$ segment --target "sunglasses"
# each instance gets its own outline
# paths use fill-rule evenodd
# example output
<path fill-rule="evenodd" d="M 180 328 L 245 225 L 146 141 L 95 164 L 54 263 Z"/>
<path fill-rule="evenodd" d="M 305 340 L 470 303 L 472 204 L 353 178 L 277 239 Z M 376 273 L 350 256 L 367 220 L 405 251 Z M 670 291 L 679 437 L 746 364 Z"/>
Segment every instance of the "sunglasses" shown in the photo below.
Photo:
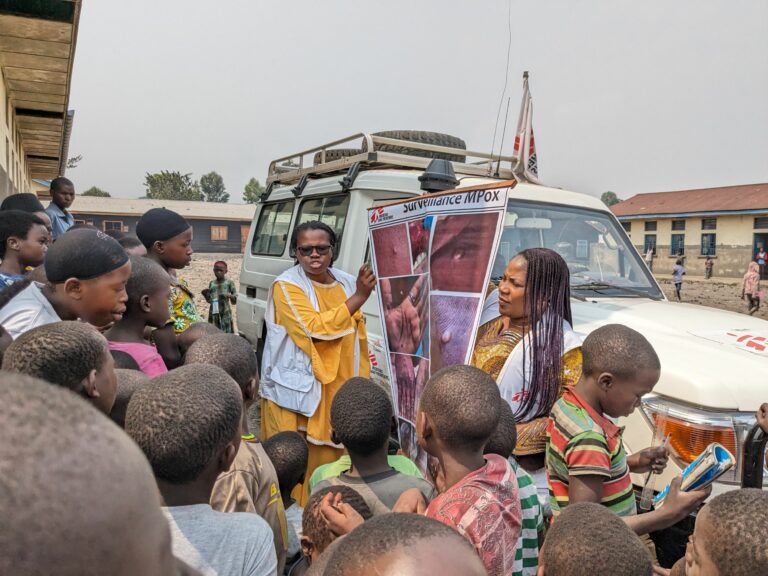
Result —
<path fill-rule="evenodd" d="M 318 245 L 316 246 L 298 246 L 297 250 L 302 256 L 306 257 L 311 256 L 314 251 L 317 251 L 318 255 L 326 255 L 330 250 L 333 247 L 329 245 Z"/>

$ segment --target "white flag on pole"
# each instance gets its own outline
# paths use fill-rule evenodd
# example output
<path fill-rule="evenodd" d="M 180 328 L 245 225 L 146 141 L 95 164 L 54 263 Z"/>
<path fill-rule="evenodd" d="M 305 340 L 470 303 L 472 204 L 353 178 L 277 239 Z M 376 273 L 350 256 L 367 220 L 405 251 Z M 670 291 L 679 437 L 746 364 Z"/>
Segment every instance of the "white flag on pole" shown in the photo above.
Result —
<path fill-rule="evenodd" d="M 524 79 L 523 94 L 514 145 L 514 155 L 519 159 L 514 171 L 518 177 L 531 182 L 538 183 L 538 165 L 532 121 L 533 110 L 532 99 L 529 88 L 528 73 L 526 70 L 523 77 Z"/>

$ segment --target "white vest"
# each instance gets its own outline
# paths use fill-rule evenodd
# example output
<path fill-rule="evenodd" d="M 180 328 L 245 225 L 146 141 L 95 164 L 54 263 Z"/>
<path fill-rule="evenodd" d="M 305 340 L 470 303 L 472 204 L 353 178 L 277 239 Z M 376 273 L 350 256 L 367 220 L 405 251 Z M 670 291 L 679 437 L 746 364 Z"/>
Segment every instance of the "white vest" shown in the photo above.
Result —
<path fill-rule="evenodd" d="M 283 408 L 311 417 L 319 405 L 322 393 L 322 385 L 315 378 L 309 356 L 296 345 L 283 327 L 275 323 L 275 314 L 273 291 L 280 288 L 277 283 L 283 282 L 295 285 L 303 291 L 316 311 L 319 311 L 319 305 L 312 281 L 307 276 L 301 266 L 297 265 L 282 273 L 271 286 L 266 306 L 265 319 L 267 330 L 262 360 L 262 372 L 260 386 L 261 396 L 272 401 Z M 356 292 L 356 278 L 336 268 L 329 268 L 329 271 L 342 287 L 349 298 Z M 355 353 L 354 364 L 355 376 L 359 371 L 359 341 L 355 326 Z"/>
<path fill-rule="evenodd" d="M 530 334 L 529 332 L 509 355 L 502 368 L 497 381 L 502 398 L 509 403 L 514 412 L 518 411 L 520 407 L 523 393 L 531 379 L 532 361 L 532 350 Z M 499 317 L 498 290 L 494 290 L 486 299 L 481 316 L 479 326 Z M 574 331 L 567 321 L 563 319 L 563 355 L 582 345 L 583 337 Z"/>

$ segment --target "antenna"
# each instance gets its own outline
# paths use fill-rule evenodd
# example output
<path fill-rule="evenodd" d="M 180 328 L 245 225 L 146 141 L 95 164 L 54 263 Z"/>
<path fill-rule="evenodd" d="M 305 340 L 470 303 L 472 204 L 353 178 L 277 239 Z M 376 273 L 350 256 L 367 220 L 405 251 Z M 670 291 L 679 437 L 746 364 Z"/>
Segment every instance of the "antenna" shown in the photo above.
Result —
<path fill-rule="evenodd" d="M 500 98 L 494 130 L 491 152 L 491 158 L 493 155 L 497 134 L 499 120 L 503 103 L 504 96 L 505 96 L 508 84 L 511 48 L 512 39 L 511 20 L 511 6 L 512 0 L 509 0 L 508 7 L 508 41 L 505 71 L 505 80 L 503 89 Z"/>
<path fill-rule="evenodd" d="M 508 98 L 507 101 L 504 126 L 502 133 L 502 137 L 499 152 L 496 169 L 495 176 L 498 177 L 499 173 L 500 166 L 500 162 L 503 151 L 503 146 L 506 133 L 507 122 L 508 120 L 509 109 L 511 98 Z"/>

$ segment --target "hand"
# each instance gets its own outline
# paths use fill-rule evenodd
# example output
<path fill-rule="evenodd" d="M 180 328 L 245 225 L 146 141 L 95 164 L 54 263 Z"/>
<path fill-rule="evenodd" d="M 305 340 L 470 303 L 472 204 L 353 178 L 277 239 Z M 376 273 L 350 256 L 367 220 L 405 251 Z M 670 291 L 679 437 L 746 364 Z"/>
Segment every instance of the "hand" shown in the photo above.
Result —
<path fill-rule="evenodd" d="M 356 293 L 367 300 L 375 286 L 376 280 L 375 276 L 370 268 L 365 263 L 359 270 L 356 282 Z"/>
<path fill-rule="evenodd" d="M 426 499 L 420 490 L 416 488 L 412 488 L 403 492 L 393 507 L 392 512 L 425 514 L 427 507 Z"/>
<path fill-rule="evenodd" d="M 662 446 L 652 447 L 644 449 L 634 454 L 628 458 L 628 464 L 632 473 L 643 473 L 652 472 L 659 475 L 666 467 L 669 457 L 669 449 L 663 445 Z"/>
<path fill-rule="evenodd" d="M 208 288 L 204 288 L 206 289 L 201 290 L 201 295 L 207 300 L 205 301 L 210 301 L 211 290 Z"/>
<path fill-rule="evenodd" d="M 768 402 L 761 405 L 756 414 L 757 423 L 767 435 L 768 433 Z"/>
<path fill-rule="evenodd" d="M 422 338 L 422 327 L 426 322 L 427 305 L 426 286 L 426 276 L 421 276 L 416 281 L 402 301 L 395 305 L 390 282 L 382 279 L 382 300 L 384 304 L 384 311 L 387 334 L 391 352 L 400 352 L 413 355 L 417 350 Z"/>
<path fill-rule="evenodd" d="M 703 489 L 684 492 L 680 489 L 682 478 L 679 476 L 671 482 L 669 492 L 664 500 L 663 505 L 660 510 L 668 514 L 674 523 L 681 520 L 698 509 L 710 494 L 712 489 L 711 485 Z"/>
<path fill-rule="evenodd" d="M 671 576 L 671 574 L 670 570 L 660 567 L 662 566 L 657 565 L 653 565 L 653 570 L 652 574 L 655 576 Z"/>
<path fill-rule="evenodd" d="M 320 504 L 320 512 L 332 533 L 338 537 L 349 533 L 365 521 L 358 512 L 348 504 L 343 502 L 341 493 L 328 493 L 322 500 Z"/>

